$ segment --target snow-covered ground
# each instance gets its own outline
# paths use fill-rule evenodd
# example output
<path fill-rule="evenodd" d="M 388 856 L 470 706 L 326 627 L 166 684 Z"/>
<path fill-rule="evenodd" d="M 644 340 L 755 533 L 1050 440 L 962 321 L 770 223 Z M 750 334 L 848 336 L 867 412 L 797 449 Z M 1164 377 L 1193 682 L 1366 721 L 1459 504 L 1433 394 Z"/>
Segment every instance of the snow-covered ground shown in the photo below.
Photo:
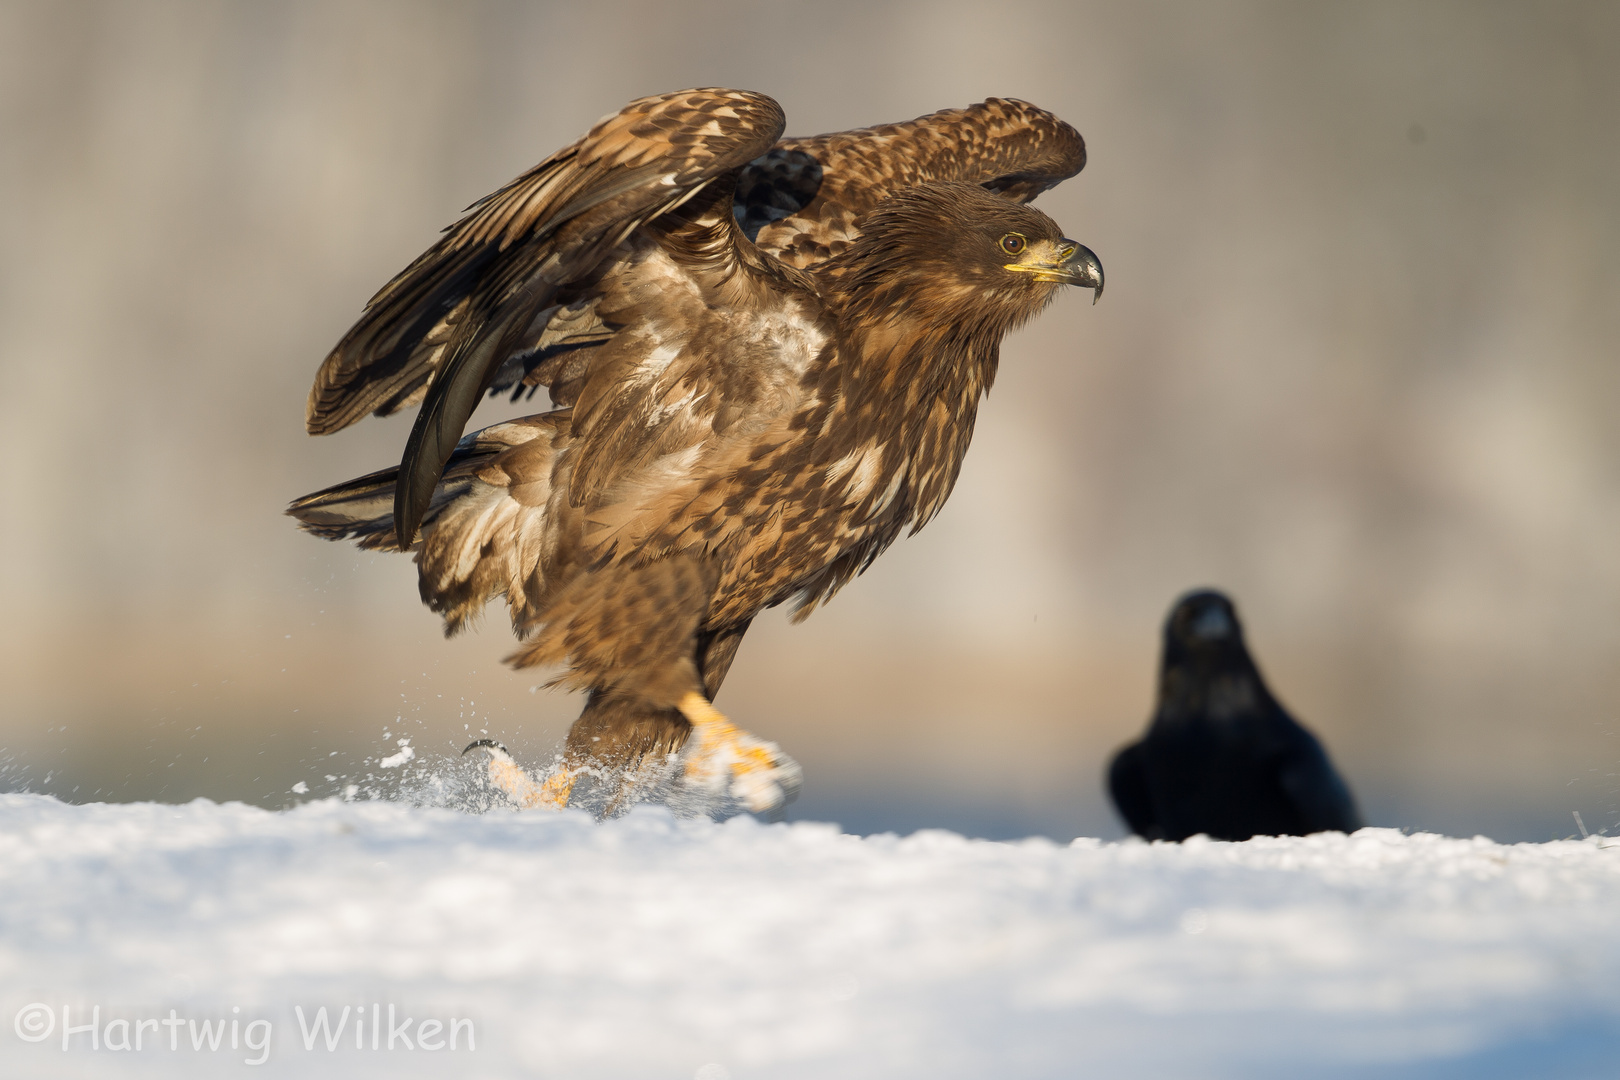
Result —
<path fill-rule="evenodd" d="M 1620 843 L 1599 839 L 1516 846 L 1373 829 L 1356 834 L 1216 843 L 984 842 L 943 832 L 857 837 L 824 825 L 679 820 L 655 807 L 600 825 L 579 814 L 463 813 L 391 802 L 315 801 L 279 814 L 234 803 L 69 805 L 35 794 L 0 795 L 0 1073 L 9 1078 L 227 1075 L 625 1078 L 1278 1077 L 1609 1077 L 1620 1075 Z M 324 1007 L 328 1032 L 310 1031 Z"/>

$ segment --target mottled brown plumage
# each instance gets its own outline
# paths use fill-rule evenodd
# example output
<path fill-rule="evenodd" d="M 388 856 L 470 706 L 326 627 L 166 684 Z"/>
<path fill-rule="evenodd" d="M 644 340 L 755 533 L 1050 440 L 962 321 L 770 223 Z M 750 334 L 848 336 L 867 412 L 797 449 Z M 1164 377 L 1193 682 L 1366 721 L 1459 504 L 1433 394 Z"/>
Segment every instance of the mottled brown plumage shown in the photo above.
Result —
<path fill-rule="evenodd" d="M 1063 283 L 1103 287 L 1097 258 L 1024 202 L 1082 167 L 1084 143 L 1069 125 L 1026 103 L 998 100 L 882 128 L 779 142 L 782 113 L 768 97 L 739 91 L 697 90 L 639 100 L 478 205 L 380 293 L 323 365 L 309 399 L 308 428 L 318 434 L 422 401 L 402 466 L 299 499 L 289 511 L 318 536 L 417 550 L 423 599 L 455 632 L 489 600 L 504 595 L 523 643 L 514 664 L 561 666 L 558 682 L 592 691 L 568 744 L 569 768 L 607 764 L 634 771 L 641 758 L 678 748 L 696 725 L 695 762 L 730 761 L 733 791 L 757 808 L 779 803 L 794 779 L 788 759 L 733 730 L 708 706 L 751 619 L 763 608 L 792 600 L 801 616 L 833 594 L 904 531 L 922 528 L 950 494 L 1005 333 L 1037 313 Z M 521 393 L 547 386 L 555 411 L 459 436 L 484 391 Z"/>

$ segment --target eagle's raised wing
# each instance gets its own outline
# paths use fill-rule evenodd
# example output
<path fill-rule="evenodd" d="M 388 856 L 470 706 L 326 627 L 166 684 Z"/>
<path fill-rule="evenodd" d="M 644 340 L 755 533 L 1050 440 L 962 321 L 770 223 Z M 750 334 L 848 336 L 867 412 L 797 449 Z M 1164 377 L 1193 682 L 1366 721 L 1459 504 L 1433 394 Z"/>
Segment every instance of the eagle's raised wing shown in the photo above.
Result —
<path fill-rule="evenodd" d="M 972 181 L 1022 204 L 1082 170 L 1086 161 L 1085 142 L 1074 128 L 1043 109 L 1016 99 L 993 98 L 963 109 L 942 110 L 911 121 L 813 137 L 785 139 L 739 172 L 735 200 L 742 229 L 760 249 L 799 269 L 840 254 L 859 234 L 858 219 L 894 192 L 932 181 Z"/>
<path fill-rule="evenodd" d="M 532 324 L 553 305 L 560 289 L 595 272 L 606 256 L 639 227 L 671 211 L 768 149 L 781 133 L 784 114 L 773 99 L 746 91 L 701 89 L 641 99 L 597 123 L 587 135 L 479 203 L 440 240 L 372 298 L 365 313 L 323 363 L 309 397 L 306 419 L 311 434 L 335 431 L 374 411 L 384 415 L 420 399 L 423 403 L 402 462 L 395 507 L 397 536 L 408 546 L 443 469 L 480 397 L 503 361 L 533 336 Z"/>
<path fill-rule="evenodd" d="M 1023 101 L 993 98 L 967 108 L 944 110 L 907 122 L 806 138 L 785 139 L 736 171 L 731 208 L 743 237 L 727 236 L 725 246 L 736 257 L 779 274 L 784 266 L 803 269 L 840 253 L 859 236 L 859 219 L 895 192 L 931 181 L 976 182 L 1016 202 L 1026 202 L 1084 168 L 1085 142 L 1074 128 L 1046 111 Z M 553 314 L 530 348 L 508 358 L 490 392 L 512 390 L 514 397 L 546 385 L 556 405 L 574 405 L 590 384 L 587 402 L 599 400 L 604 388 L 621 386 L 613 379 L 612 350 L 597 349 L 627 323 L 624 318 L 604 320 L 599 294 L 586 290 Z M 702 199 L 720 198 L 719 185 L 711 185 Z M 696 206 L 680 212 L 694 218 Z"/>
<path fill-rule="evenodd" d="M 395 530 L 406 547 L 432 497 L 434 485 L 485 389 L 548 385 L 557 404 L 572 405 L 588 445 L 582 447 L 579 496 L 589 501 L 626 470 L 689 440 L 724 414 L 676 417 L 626 459 L 596 450 L 624 446 L 646 398 L 702 400 L 705 374 L 690 368 L 669 386 L 649 385 L 635 400 L 619 399 L 613 350 L 594 349 L 627 328 L 624 321 L 603 320 L 624 295 L 644 294 L 658 275 L 632 267 L 632 280 L 610 281 L 613 251 L 646 226 L 645 241 L 666 246 L 683 274 L 709 278 L 732 292 L 762 277 L 788 276 L 787 289 L 806 287 L 793 272 L 839 253 L 859 234 L 858 219 L 892 193 L 933 180 L 971 180 L 1021 203 L 1081 169 L 1085 145 L 1073 128 L 1032 104 L 1000 98 L 908 122 L 778 143 L 784 116 L 773 99 L 746 91 L 702 89 L 644 98 L 599 122 L 587 135 L 476 205 L 433 246 L 374 296 L 364 314 L 323 363 L 309 397 L 305 421 L 312 434 L 335 432 L 372 411 L 383 416 L 420 401 L 422 405 L 402 460 L 395 506 Z"/>

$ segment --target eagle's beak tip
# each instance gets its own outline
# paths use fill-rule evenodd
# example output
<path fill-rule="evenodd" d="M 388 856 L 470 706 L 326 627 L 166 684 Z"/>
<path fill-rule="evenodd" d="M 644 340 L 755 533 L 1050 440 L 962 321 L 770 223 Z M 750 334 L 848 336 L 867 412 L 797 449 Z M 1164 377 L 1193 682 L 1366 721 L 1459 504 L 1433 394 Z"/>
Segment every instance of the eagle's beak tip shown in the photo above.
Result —
<path fill-rule="evenodd" d="M 1094 287 L 1093 306 L 1100 298 L 1104 285 L 1104 274 L 1100 260 L 1093 251 L 1084 245 L 1074 241 L 1065 240 L 1064 243 L 1071 244 L 1072 248 L 1065 262 L 1069 283 Z"/>

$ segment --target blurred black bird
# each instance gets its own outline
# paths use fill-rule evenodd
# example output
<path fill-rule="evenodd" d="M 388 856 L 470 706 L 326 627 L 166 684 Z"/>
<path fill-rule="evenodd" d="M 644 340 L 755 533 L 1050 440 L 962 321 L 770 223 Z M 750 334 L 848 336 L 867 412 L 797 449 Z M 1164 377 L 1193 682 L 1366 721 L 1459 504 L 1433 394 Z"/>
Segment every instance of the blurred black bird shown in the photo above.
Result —
<path fill-rule="evenodd" d="M 1178 841 L 1199 833 L 1221 840 L 1244 840 L 1256 835 L 1301 835 L 1334 830 L 1350 833 L 1362 825 L 1352 796 L 1317 739 L 1289 715 L 1271 694 L 1246 648 L 1234 605 L 1222 592 L 1201 589 L 1180 597 L 1166 621 L 1157 708 L 1145 737 L 1119 751 L 1109 768 L 1108 783 L 1113 802 L 1132 830 L 1145 838 Z"/>

